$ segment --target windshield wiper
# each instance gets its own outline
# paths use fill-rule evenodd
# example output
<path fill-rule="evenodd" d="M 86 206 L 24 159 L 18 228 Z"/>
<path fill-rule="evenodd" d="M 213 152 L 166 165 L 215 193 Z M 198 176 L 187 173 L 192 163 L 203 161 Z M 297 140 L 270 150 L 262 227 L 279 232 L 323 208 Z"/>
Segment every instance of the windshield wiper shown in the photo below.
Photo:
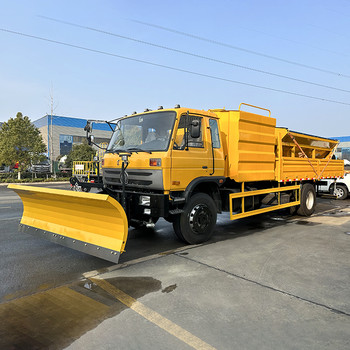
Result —
<path fill-rule="evenodd" d="M 128 150 L 126 151 L 137 152 L 135 153 L 141 152 L 145 152 L 151 154 L 153 153 L 149 150 L 145 150 L 140 148 L 135 147 L 131 147 L 126 149 Z"/>
<path fill-rule="evenodd" d="M 106 153 L 115 153 L 119 154 L 121 152 L 126 152 L 126 150 L 124 149 L 112 149 L 114 148 L 111 149 L 106 151 Z"/>

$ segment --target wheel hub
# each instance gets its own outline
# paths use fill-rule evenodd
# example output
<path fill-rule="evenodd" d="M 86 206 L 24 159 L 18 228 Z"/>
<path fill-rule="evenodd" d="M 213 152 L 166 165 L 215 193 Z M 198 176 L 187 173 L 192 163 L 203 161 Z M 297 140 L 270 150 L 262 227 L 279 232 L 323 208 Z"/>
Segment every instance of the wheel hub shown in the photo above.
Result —
<path fill-rule="evenodd" d="M 309 210 L 313 207 L 314 203 L 314 197 L 312 192 L 310 191 L 307 195 L 306 202 L 306 206 L 308 210 L 309 208 Z"/>
<path fill-rule="evenodd" d="M 338 186 L 334 192 L 334 194 L 335 194 L 337 198 L 341 198 L 344 194 L 344 192 L 342 188 L 340 187 L 339 189 Z"/>
<path fill-rule="evenodd" d="M 199 204 L 194 207 L 190 213 L 189 218 L 189 223 L 192 230 L 195 234 L 204 234 L 210 224 L 211 220 L 211 214 L 209 209 L 206 205 L 202 204 Z"/>

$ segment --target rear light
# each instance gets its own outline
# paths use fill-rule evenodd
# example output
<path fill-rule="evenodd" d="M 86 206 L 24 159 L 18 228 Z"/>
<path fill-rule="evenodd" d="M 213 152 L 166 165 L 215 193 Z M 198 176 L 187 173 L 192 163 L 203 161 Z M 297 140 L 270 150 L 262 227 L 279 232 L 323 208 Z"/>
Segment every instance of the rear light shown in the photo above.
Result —
<path fill-rule="evenodd" d="M 161 159 L 155 158 L 151 158 L 149 162 L 149 165 L 152 166 L 161 166 Z"/>
<path fill-rule="evenodd" d="M 104 159 L 102 159 L 101 164 L 103 167 L 104 165 Z"/>

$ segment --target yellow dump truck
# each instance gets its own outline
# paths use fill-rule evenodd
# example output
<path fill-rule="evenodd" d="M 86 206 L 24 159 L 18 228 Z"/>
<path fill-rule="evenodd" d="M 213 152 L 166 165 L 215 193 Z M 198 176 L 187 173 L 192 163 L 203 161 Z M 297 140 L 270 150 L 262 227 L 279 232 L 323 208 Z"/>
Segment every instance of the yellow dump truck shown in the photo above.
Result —
<path fill-rule="evenodd" d="M 153 227 L 160 217 L 172 223 L 177 237 L 190 244 L 197 244 L 208 240 L 213 234 L 218 213 L 228 211 L 232 220 L 289 207 L 300 215 L 309 216 L 314 212 L 316 201 L 316 185 L 324 178 L 336 178 L 344 175 L 344 162 L 332 157 L 338 141 L 291 131 L 286 128 L 276 127 L 276 119 L 272 118 L 269 110 L 256 107 L 257 113 L 243 111 L 247 105 L 241 104 L 238 110 L 215 109 L 207 111 L 176 107 L 172 109 L 147 110 L 143 113 L 126 116 L 112 123 L 114 131 L 102 162 L 103 174 L 103 187 L 101 193 L 85 193 L 17 185 L 9 185 L 23 199 L 24 211 L 20 226 L 22 231 L 38 234 L 55 242 L 117 263 L 120 255 L 125 248 L 129 226 L 142 226 Z M 86 128 L 88 140 L 91 129 L 89 122 Z"/>

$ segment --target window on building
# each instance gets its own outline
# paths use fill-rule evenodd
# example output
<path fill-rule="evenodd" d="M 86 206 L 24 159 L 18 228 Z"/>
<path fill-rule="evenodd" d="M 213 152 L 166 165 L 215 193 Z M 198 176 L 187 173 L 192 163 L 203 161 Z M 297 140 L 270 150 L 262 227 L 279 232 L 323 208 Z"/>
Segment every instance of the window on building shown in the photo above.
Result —
<path fill-rule="evenodd" d="M 347 147 L 343 147 L 342 150 L 341 155 L 342 153 L 342 159 L 345 159 L 350 161 L 350 146 L 349 148 Z"/>
<path fill-rule="evenodd" d="M 72 136 L 73 138 L 73 144 L 80 144 L 84 142 L 85 139 L 86 141 L 86 137 L 84 136 Z"/>
<path fill-rule="evenodd" d="M 59 137 L 60 147 L 60 155 L 66 155 L 71 151 L 73 143 L 73 136 L 69 135 L 62 135 L 62 133 Z"/>
<path fill-rule="evenodd" d="M 107 143 L 107 146 L 110 140 L 109 138 L 102 138 L 96 137 L 94 140 L 95 143 L 100 145 L 102 143 Z"/>

